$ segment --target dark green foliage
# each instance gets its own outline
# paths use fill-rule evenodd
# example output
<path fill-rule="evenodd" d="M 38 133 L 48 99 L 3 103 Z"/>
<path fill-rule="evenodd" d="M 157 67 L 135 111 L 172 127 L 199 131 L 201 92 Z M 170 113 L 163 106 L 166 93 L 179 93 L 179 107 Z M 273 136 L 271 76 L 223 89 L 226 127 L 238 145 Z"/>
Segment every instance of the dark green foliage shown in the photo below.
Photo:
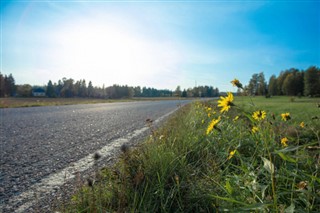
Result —
<path fill-rule="evenodd" d="M 43 87 L 39 86 L 45 89 L 45 95 L 50 98 L 54 98 L 58 97 L 65 98 L 72 98 L 76 97 L 87 98 L 120 99 L 126 98 L 141 97 L 170 97 L 174 96 L 181 97 L 215 97 L 219 96 L 219 89 L 211 86 L 200 86 L 181 91 L 180 85 L 177 87 L 176 91 L 172 91 L 167 89 L 158 89 L 147 87 L 140 88 L 140 86 L 134 87 L 125 85 L 125 86 L 115 84 L 111 86 L 105 88 L 105 86 L 101 87 L 97 87 L 93 85 L 93 84 L 90 80 L 87 87 L 86 80 L 79 80 L 75 82 L 75 80 L 71 78 L 63 78 L 57 82 L 59 83 L 53 83 L 50 79 L 47 85 Z M 32 86 L 28 84 L 20 85 L 15 85 L 15 81 L 11 73 L 9 76 L 8 76 L 0 74 L 0 97 L 8 97 L 16 95 L 22 97 L 32 97 Z"/>
<path fill-rule="evenodd" d="M 279 95 L 278 92 L 277 79 L 275 75 L 272 75 L 269 80 L 268 89 L 269 96 L 270 95 L 272 96 Z"/>
<path fill-rule="evenodd" d="M 47 85 L 46 92 L 47 97 L 53 97 L 51 98 L 56 97 L 55 90 L 54 92 L 54 87 L 51 80 L 50 80 Z"/>
<path fill-rule="evenodd" d="M 272 96 L 278 95 L 295 96 L 301 97 L 302 95 L 309 96 L 313 96 L 318 97 L 320 94 L 320 69 L 314 66 L 310 66 L 306 71 L 300 70 L 293 68 L 287 70 L 281 71 L 279 76 L 277 78 L 274 74 L 270 77 L 268 86 L 266 86 L 266 83 L 263 83 L 264 79 L 263 73 L 253 75 L 249 83 L 246 87 L 245 91 L 250 95 L 264 95 L 264 89 L 268 88 L 267 89 L 268 94 Z"/>
<path fill-rule="evenodd" d="M 20 97 L 31 97 L 32 95 L 32 86 L 28 84 L 23 84 L 25 85 L 17 85 L 17 95 Z"/>
<path fill-rule="evenodd" d="M 9 76 L 5 75 L 2 75 L 0 71 L 0 97 L 6 97 L 15 96 L 17 88 L 15 84 L 15 81 L 13 76 L 11 75 L 13 74 L 9 74 Z"/>
<path fill-rule="evenodd" d="M 320 95 L 320 69 L 314 66 L 311 66 L 306 70 L 305 75 L 304 81 L 305 85 L 304 94 L 307 96 L 313 96 Z"/>
<path fill-rule="evenodd" d="M 282 91 L 284 95 L 291 96 L 296 96 L 299 94 L 303 94 L 304 86 L 304 72 L 300 72 L 299 70 L 295 69 L 291 68 L 293 69 L 290 69 L 284 80 L 282 87 Z"/>
<path fill-rule="evenodd" d="M 251 95 L 265 95 L 267 92 L 267 84 L 266 84 L 264 75 L 262 72 L 258 74 L 253 74 L 251 79 L 250 80 L 249 85 L 245 88 L 247 88 L 247 93 L 249 93 Z"/>

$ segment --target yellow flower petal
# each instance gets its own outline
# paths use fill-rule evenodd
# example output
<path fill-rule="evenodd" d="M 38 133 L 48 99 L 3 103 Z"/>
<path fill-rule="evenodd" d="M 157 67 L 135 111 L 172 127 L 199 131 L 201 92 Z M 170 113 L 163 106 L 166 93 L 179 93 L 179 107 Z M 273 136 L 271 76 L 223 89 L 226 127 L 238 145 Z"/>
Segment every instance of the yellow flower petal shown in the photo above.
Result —
<path fill-rule="evenodd" d="M 290 119 L 291 119 L 290 114 L 289 112 L 285 112 L 287 113 L 283 113 L 281 114 L 282 120 L 286 121 Z"/>
<path fill-rule="evenodd" d="M 236 152 L 236 150 L 234 150 L 230 152 L 228 158 L 228 160 L 232 158 Z"/>
<path fill-rule="evenodd" d="M 266 112 L 261 110 L 257 110 L 259 111 L 255 111 L 252 116 L 254 119 L 259 121 L 265 119 L 266 115 Z"/>
<path fill-rule="evenodd" d="M 288 139 L 285 137 L 281 139 L 281 142 L 282 146 L 287 147 L 288 145 L 287 146 Z"/>
<path fill-rule="evenodd" d="M 235 105 L 232 102 L 234 98 L 232 93 L 230 92 L 226 93 L 228 94 L 227 97 L 223 97 L 221 96 L 219 101 L 218 99 L 218 107 L 219 107 L 223 108 L 220 110 L 221 114 L 223 112 L 227 112 L 231 107 L 231 106 Z"/>
<path fill-rule="evenodd" d="M 303 122 L 301 122 L 299 126 L 302 128 L 306 127 L 305 126 L 305 123 Z"/>
<path fill-rule="evenodd" d="M 259 131 L 258 127 L 254 126 L 253 128 L 252 126 L 252 132 L 255 133 Z"/>
<path fill-rule="evenodd" d="M 214 119 L 212 120 L 207 128 L 206 133 L 207 135 L 210 134 L 211 131 L 215 128 L 216 128 L 216 126 L 219 122 L 221 119 L 220 115 L 218 119 Z"/>

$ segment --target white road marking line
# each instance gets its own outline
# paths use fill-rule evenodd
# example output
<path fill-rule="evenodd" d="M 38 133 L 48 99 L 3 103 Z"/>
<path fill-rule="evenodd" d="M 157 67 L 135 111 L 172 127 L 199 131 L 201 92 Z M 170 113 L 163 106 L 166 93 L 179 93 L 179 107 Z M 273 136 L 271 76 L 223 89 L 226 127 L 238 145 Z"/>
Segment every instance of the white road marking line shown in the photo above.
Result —
<path fill-rule="evenodd" d="M 62 185 L 69 180 L 75 178 L 75 176 L 78 172 L 82 172 L 94 166 L 94 161 L 93 154 L 90 154 L 58 172 L 51 175 L 47 177 L 42 179 L 40 182 L 33 185 L 19 195 L 13 197 L 8 202 L 10 206 L 15 206 L 22 204 L 14 211 L 17 213 L 23 212 L 32 206 L 34 206 L 37 202 L 34 195 L 45 195 L 50 193 L 54 191 L 54 189 Z M 97 151 L 101 156 L 103 158 L 108 157 L 115 148 L 120 148 L 122 144 L 124 144 L 128 142 L 132 139 L 142 134 L 150 128 L 145 126 L 145 127 L 134 131 L 121 138 L 112 141 L 107 145 Z M 156 124 L 160 122 L 171 114 L 175 112 L 178 108 L 158 118 L 153 122 Z M 0 205 L 0 209 L 3 209 L 4 206 Z"/>

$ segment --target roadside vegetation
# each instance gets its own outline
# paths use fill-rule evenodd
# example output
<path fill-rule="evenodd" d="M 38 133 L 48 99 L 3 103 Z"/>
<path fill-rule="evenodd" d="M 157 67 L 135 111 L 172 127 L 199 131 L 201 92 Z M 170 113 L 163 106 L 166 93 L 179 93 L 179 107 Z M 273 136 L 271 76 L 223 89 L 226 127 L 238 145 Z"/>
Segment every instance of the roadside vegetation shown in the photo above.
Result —
<path fill-rule="evenodd" d="M 320 179 L 319 175 L 320 157 L 320 137 L 319 98 L 261 97 L 233 97 L 233 93 L 228 93 L 225 97 L 221 97 L 218 101 L 196 102 L 183 107 L 160 129 L 153 129 L 152 121 L 148 120 L 150 128 L 150 137 L 137 148 L 133 149 L 123 146 L 119 161 L 112 167 L 103 169 L 74 195 L 69 204 L 60 206 L 60 211 L 65 212 L 224 212 L 320 212 Z M 236 79 L 231 82 L 242 90 L 242 84 Z"/>

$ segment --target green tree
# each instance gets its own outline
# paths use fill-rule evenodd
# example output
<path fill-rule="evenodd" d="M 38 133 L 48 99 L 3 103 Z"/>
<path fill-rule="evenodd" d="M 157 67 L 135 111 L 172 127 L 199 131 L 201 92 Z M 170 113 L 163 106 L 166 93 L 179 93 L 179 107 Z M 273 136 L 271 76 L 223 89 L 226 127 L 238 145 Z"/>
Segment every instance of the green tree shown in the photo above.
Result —
<path fill-rule="evenodd" d="M 310 66 L 306 71 L 304 75 L 304 94 L 307 96 L 311 96 L 320 95 L 320 69 L 314 66 Z"/>
<path fill-rule="evenodd" d="M 64 78 L 62 79 L 63 81 L 63 86 L 60 92 L 62 97 L 71 98 L 69 97 L 74 97 L 74 80 L 72 78 L 68 79 Z"/>
<path fill-rule="evenodd" d="M 134 96 L 136 97 L 140 97 L 142 92 L 141 89 L 141 87 L 139 86 L 135 87 L 134 88 Z"/>
<path fill-rule="evenodd" d="M 181 87 L 179 86 L 177 86 L 176 90 L 174 92 L 174 96 L 181 97 L 182 91 L 181 92 Z"/>
<path fill-rule="evenodd" d="M 17 92 L 18 96 L 25 97 L 31 97 L 32 95 L 32 86 L 28 84 L 23 84 L 25 85 L 18 85 L 17 88 Z"/>
<path fill-rule="evenodd" d="M 247 88 L 249 94 L 252 95 L 257 95 L 258 93 L 258 89 L 259 75 L 257 74 L 253 74 L 249 82 L 249 84 Z"/>
<path fill-rule="evenodd" d="M 293 96 L 295 95 L 295 88 L 294 73 L 289 73 L 286 77 L 284 81 L 282 86 L 282 90 L 284 94 L 284 95 L 288 95 Z"/>
<path fill-rule="evenodd" d="M 5 81 L 4 77 L 1 73 L 0 71 L 0 97 L 4 97 L 5 95 Z"/>
<path fill-rule="evenodd" d="M 277 79 L 275 75 L 272 75 L 269 80 L 268 89 L 268 93 L 273 96 L 278 95 L 278 89 L 277 91 L 278 86 L 277 85 Z"/>
<path fill-rule="evenodd" d="M 0 97 L 5 97 L 14 96 L 16 93 L 16 88 L 15 81 L 12 75 L 13 74 L 9 74 L 9 76 L 5 75 L 2 75 L 0 72 Z"/>
<path fill-rule="evenodd" d="M 285 78 L 282 85 L 282 91 L 284 95 L 290 95 L 292 96 L 301 95 L 303 94 L 304 84 L 304 73 L 294 68 L 290 68 L 292 69 L 288 70 Z"/>
<path fill-rule="evenodd" d="M 94 95 L 94 88 L 91 81 L 89 81 L 88 88 L 88 97 L 93 97 Z"/>
<path fill-rule="evenodd" d="M 265 77 L 263 72 L 261 72 L 260 74 L 259 72 L 258 79 L 257 94 L 260 95 L 266 95 L 267 89 L 267 84 L 265 80 Z"/>
<path fill-rule="evenodd" d="M 7 92 L 8 96 L 14 96 L 16 92 L 16 88 L 15 81 L 12 75 L 13 74 L 9 74 L 9 76 L 7 78 L 6 82 Z"/>
<path fill-rule="evenodd" d="M 182 93 L 182 97 L 187 97 L 187 91 L 184 89 Z"/>
<path fill-rule="evenodd" d="M 56 95 L 54 87 L 51 80 L 50 79 L 47 85 L 46 91 L 46 95 L 51 98 L 56 97 Z"/>
<path fill-rule="evenodd" d="M 87 97 L 88 96 L 88 92 L 86 84 L 86 82 L 83 78 L 82 82 L 80 79 L 80 89 L 79 93 L 80 97 Z"/>
<path fill-rule="evenodd" d="M 286 77 L 290 72 L 289 70 L 284 70 L 286 71 L 281 71 L 281 72 L 277 80 L 277 84 L 278 88 L 277 87 L 278 93 L 277 91 L 278 95 L 284 95 L 283 86 L 284 81 Z"/>

